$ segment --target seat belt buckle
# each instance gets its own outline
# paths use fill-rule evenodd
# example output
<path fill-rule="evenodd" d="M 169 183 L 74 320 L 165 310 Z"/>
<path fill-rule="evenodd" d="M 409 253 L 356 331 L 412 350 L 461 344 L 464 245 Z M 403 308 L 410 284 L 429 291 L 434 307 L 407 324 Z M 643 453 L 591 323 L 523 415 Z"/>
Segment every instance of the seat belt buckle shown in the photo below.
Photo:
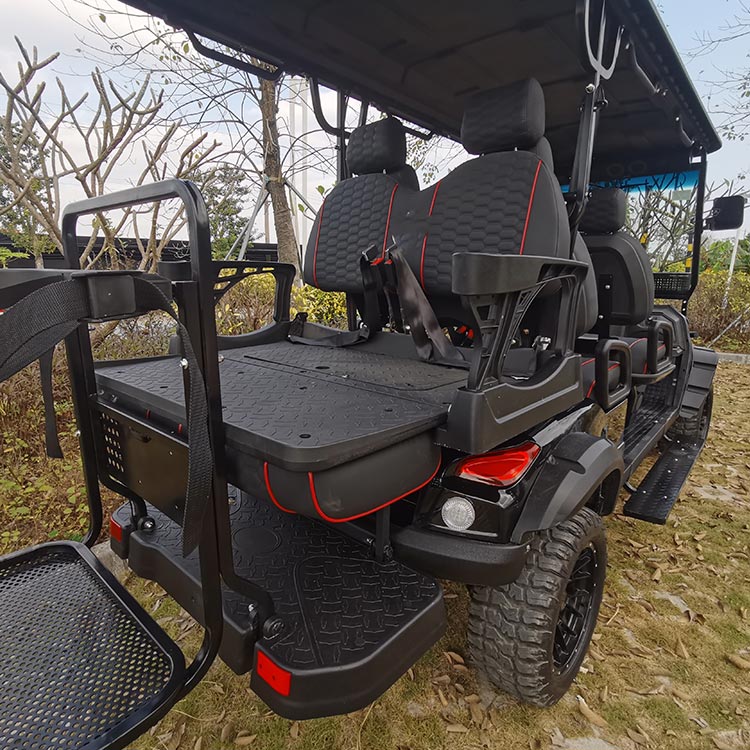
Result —
<path fill-rule="evenodd" d="M 362 261 L 366 263 L 371 266 L 374 265 L 378 265 L 382 260 L 381 254 L 377 246 L 373 244 L 374 245 L 369 246 L 366 250 L 362 252 Z"/>

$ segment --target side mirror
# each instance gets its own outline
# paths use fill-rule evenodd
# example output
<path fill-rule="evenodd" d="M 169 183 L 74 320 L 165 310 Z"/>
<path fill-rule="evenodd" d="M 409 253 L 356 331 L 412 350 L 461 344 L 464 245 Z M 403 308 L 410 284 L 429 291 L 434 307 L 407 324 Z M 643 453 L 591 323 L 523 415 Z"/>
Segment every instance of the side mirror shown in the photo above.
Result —
<path fill-rule="evenodd" d="M 706 227 L 713 231 L 733 230 L 738 229 L 744 224 L 745 199 L 742 195 L 716 198 L 713 202 L 713 206 L 712 210 L 706 219 Z"/>

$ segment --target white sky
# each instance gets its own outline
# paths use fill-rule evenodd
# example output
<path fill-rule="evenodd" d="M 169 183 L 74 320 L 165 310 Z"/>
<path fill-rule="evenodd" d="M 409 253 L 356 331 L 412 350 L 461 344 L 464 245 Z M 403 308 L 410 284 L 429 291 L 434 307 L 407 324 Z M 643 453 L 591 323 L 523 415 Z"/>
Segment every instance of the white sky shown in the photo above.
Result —
<path fill-rule="evenodd" d="M 54 66 L 55 73 L 61 77 L 72 95 L 88 86 L 87 74 L 94 64 L 79 53 L 82 28 L 61 14 L 48 0 L 0 0 L 3 22 L 0 26 L 0 71 L 12 80 L 18 55 L 13 36 L 18 36 L 28 48 L 38 46 L 40 57 L 59 51 L 63 54 Z M 691 59 L 688 54 L 697 47 L 697 37 L 705 33 L 720 35 L 722 26 L 736 13 L 741 13 L 740 0 L 714 0 L 707 2 L 691 0 L 660 0 L 660 8 L 677 46 L 681 50 L 701 96 L 707 101 L 714 90 L 709 81 L 719 79 L 721 69 L 748 67 L 747 39 L 720 49 L 708 57 Z M 725 147 L 710 159 L 710 180 L 732 179 L 743 171 L 750 171 L 750 142 L 727 142 Z M 315 186 L 322 183 L 328 188 L 332 183 L 332 176 L 312 171 L 307 178 L 307 196 L 315 206 L 320 202 Z M 138 160 L 135 156 L 128 165 L 124 163 L 112 183 L 112 189 L 126 186 L 138 170 Z M 57 0 L 58 4 L 65 2 L 70 13 L 81 22 L 85 22 L 92 12 L 73 0 Z M 335 102 L 333 95 L 324 97 L 324 104 L 333 122 Z M 312 145 L 323 146 L 330 142 L 324 135 L 316 136 Z M 78 197 L 74 188 L 69 188 L 64 196 L 67 201 Z M 297 122 L 301 128 L 301 110 L 297 111 Z M 282 109 L 282 116 L 289 117 L 289 109 Z M 304 220 L 299 229 L 306 232 Z M 314 127 L 314 117 L 309 124 Z"/>

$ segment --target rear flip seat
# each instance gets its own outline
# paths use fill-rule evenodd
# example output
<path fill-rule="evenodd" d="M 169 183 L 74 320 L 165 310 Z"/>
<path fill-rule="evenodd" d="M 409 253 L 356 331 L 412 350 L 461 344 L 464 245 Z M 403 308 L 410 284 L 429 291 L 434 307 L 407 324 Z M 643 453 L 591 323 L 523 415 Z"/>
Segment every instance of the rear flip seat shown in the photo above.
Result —
<path fill-rule="evenodd" d="M 467 369 L 431 364 L 420 359 L 410 334 L 384 333 L 347 347 L 309 346 L 285 341 L 223 349 L 220 366 L 229 482 L 284 510 L 342 523 L 373 512 L 427 485 L 440 469 L 441 451 L 433 431 L 445 422 L 458 389 L 466 383 Z M 461 251 L 568 257 L 570 236 L 565 205 L 556 177 L 540 157 L 525 150 L 538 144 L 544 133 L 544 97 L 536 80 L 471 96 L 461 132 L 468 151 L 481 155 L 461 165 L 435 185 L 419 192 L 414 173 L 405 166 L 406 146 L 403 126 L 392 117 L 355 129 L 350 138 L 347 160 L 356 177 L 339 182 L 326 198 L 313 226 L 304 263 L 304 280 L 325 290 L 346 292 L 362 300 L 361 253 L 375 244 L 383 256 L 394 238 L 441 318 L 465 315 L 460 298 L 452 293 L 452 254 Z M 178 357 L 146 361 L 109 363 L 96 368 L 102 400 L 131 410 L 179 433 L 185 417 L 182 375 Z M 509 358 L 522 379 L 533 369 L 534 348 Z"/>

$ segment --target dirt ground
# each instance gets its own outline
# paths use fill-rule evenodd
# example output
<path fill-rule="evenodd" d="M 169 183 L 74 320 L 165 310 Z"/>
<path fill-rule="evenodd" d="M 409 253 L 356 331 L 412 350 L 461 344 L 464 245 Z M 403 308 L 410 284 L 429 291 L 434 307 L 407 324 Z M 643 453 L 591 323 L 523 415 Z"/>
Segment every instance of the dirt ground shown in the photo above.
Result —
<path fill-rule="evenodd" d="M 236 677 L 223 664 L 215 664 L 205 681 L 148 734 L 133 745 L 134 750 L 202 750 L 243 747 L 286 750 L 416 750 L 486 748 L 566 748 L 570 750 L 640 750 L 644 748 L 740 750 L 750 745 L 750 367 L 722 364 L 717 379 L 713 428 L 706 448 L 666 526 L 654 526 L 616 515 L 606 520 L 609 546 L 608 584 L 595 639 L 583 669 L 569 694 L 554 708 L 542 710 L 522 706 L 478 681 L 464 663 L 467 595 L 463 586 L 446 585 L 450 624 L 449 633 L 382 697 L 366 709 L 346 716 L 299 723 L 273 716 L 249 689 L 247 677 Z M 44 522 L 52 517 L 54 529 L 84 524 L 73 464 L 50 479 L 41 463 L 20 464 L 14 457 L 29 450 L 6 442 L 0 474 L 0 547 L 15 547 L 45 539 Z M 152 584 L 130 577 L 128 584 L 158 621 L 188 650 L 196 648 L 201 630 Z M 61 492 L 71 510 L 64 518 L 50 510 Z M 17 514 L 17 487 L 27 488 L 23 506 L 30 511 Z M 13 480 L 7 472 L 12 459 Z"/>
<path fill-rule="evenodd" d="M 715 748 L 719 750 L 750 748 L 750 376 L 750 367 L 723 365 L 717 378 L 714 422 L 709 442 L 666 527 L 657 527 L 617 515 L 606 521 L 610 553 L 608 584 L 595 640 L 574 687 L 558 706 L 544 710 L 522 706 L 482 684 L 464 664 L 467 596 L 463 587 L 447 584 L 450 629 L 445 638 L 390 690 L 367 709 L 346 716 L 299 723 L 273 716 L 247 687 L 247 679 L 235 676 L 223 665 L 214 666 L 207 680 L 136 747 L 154 749 L 252 747 L 274 749 L 411 750 L 481 748 L 567 748 L 571 750 L 640 750 L 644 748 Z M 150 584 L 141 588 L 156 617 L 187 644 L 197 639 L 197 628 Z"/>

